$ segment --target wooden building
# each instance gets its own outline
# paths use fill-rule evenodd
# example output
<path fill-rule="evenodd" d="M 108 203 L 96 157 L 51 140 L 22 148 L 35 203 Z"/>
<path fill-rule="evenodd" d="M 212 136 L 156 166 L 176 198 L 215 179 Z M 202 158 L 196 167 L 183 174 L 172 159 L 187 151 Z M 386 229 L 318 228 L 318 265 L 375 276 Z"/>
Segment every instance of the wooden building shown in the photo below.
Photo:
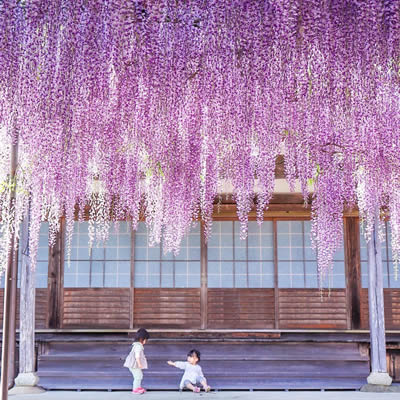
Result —
<path fill-rule="evenodd" d="M 180 372 L 166 365 L 168 359 L 184 359 L 189 348 L 196 347 L 202 352 L 202 367 L 214 388 L 280 389 L 301 388 L 358 388 L 364 384 L 369 373 L 368 299 L 367 255 L 356 211 L 344 214 L 344 246 L 336 255 L 328 289 L 321 292 L 318 287 L 316 259 L 310 243 L 310 210 L 304 206 L 301 197 L 295 194 L 275 194 L 262 226 L 255 221 L 255 214 L 251 212 L 247 239 L 241 241 L 234 203 L 215 205 L 212 237 L 206 244 L 201 223 L 197 223 L 183 242 L 179 255 L 164 254 L 160 247 L 149 247 L 146 225 L 142 222 L 134 233 L 129 222 L 121 221 L 105 246 L 88 249 L 88 223 L 75 224 L 69 261 L 66 250 L 63 223 L 55 248 L 47 247 L 47 223 L 42 224 L 36 276 L 36 320 L 37 368 L 42 387 L 65 389 L 130 389 L 131 381 L 129 371 L 122 367 L 123 359 L 129 350 L 134 331 L 141 326 L 151 331 L 151 341 L 145 346 L 150 368 L 145 374 L 144 385 L 150 388 L 177 388 Z M 385 307 L 389 372 L 396 381 L 400 381 L 400 280 L 394 280 L 389 239 L 384 247 Z"/>

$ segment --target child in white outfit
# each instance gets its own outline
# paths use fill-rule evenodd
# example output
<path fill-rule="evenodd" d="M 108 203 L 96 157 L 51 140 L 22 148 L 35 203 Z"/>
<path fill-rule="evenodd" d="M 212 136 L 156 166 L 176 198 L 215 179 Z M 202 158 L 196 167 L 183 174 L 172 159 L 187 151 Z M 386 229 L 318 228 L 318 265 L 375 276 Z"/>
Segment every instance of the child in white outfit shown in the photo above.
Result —
<path fill-rule="evenodd" d="M 143 394 L 147 391 L 141 387 L 141 383 L 143 378 L 143 374 L 142 369 L 147 369 L 147 362 L 146 358 L 144 354 L 144 346 L 149 338 L 149 333 L 143 328 L 141 328 L 136 332 L 135 337 L 131 351 L 125 360 L 124 367 L 129 368 L 129 369 L 133 376 L 133 388 L 132 393 L 137 394 Z"/>
<path fill-rule="evenodd" d="M 167 363 L 170 365 L 180 369 L 185 370 L 180 383 L 180 389 L 187 388 L 195 392 L 200 392 L 200 388 L 196 385 L 202 385 L 205 391 L 208 392 L 212 389 L 210 387 L 207 383 L 206 379 L 203 374 L 202 369 L 198 363 L 200 360 L 200 352 L 195 349 L 188 351 L 187 358 L 187 362 L 182 362 L 178 361 L 176 362 L 168 361 Z"/>

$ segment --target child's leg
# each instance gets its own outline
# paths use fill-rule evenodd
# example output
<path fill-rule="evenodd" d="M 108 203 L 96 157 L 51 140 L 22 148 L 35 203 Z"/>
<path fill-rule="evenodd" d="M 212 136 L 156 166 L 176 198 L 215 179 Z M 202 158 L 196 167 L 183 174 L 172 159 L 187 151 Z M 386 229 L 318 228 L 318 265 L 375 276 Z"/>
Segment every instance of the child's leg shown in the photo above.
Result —
<path fill-rule="evenodd" d="M 200 381 L 200 383 L 203 387 L 206 392 L 210 391 L 211 388 L 210 387 L 207 382 L 206 378 L 202 378 Z"/>
<path fill-rule="evenodd" d="M 199 388 L 198 387 L 193 385 L 189 380 L 186 380 L 184 383 L 185 387 L 188 389 L 193 391 L 194 392 L 198 392 L 199 390 Z"/>
<path fill-rule="evenodd" d="M 133 390 L 137 389 L 141 387 L 141 383 L 143 378 L 143 373 L 141 369 L 139 368 L 130 368 L 130 370 L 133 376 Z"/>

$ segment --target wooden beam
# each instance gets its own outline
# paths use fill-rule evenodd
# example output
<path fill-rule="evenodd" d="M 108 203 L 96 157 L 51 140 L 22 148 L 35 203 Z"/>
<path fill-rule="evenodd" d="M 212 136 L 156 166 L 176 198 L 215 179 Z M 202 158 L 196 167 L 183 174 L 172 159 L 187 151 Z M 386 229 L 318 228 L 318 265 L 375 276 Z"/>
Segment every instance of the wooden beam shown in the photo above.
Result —
<path fill-rule="evenodd" d="M 270 204 L 268 210 L 264 212 L 264 219 L 281 218 L 311 218 L 311 206 L 306 207 L 302 204 L 294 203 L 286 203 L 284 204 Z M 215 204 L 213 210 L 213 220 L 238 220 L 236 204 Z M 358 211 L 354 209 L 344 209 L 344 217 L 358 217 Z M 249 220 L 256 220 L 256 211 L 254 207 L 249 214 Z"/>

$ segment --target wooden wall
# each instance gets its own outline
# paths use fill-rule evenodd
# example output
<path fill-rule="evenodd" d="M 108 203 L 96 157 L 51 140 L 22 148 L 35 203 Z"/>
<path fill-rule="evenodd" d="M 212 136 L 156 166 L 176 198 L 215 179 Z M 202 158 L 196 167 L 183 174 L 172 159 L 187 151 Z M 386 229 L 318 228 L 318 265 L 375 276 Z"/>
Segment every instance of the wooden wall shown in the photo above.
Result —
<path fill-rule="evenodd" d="M 187 289 L 177 288 L 173 289 L 167 288 L 156 288 L 152 289 L 142 288 L 136 288 L 134 291 L 134 303 L 133 322 L 134 326 L 140 326 L 160 328 L 182 328 L 199 329 L 201 324 L 200 295 L 200 289 Z"/>
<path fill-rule="evenodd" d="M 385 318 L 385 328 L 388 330 L 393 330 L 400 329 L 400 289 L 384 289 L 384 296 Z M 369 323 L 368 300 L 368 289 L 362 289 L 361 294 L 361 329 L 369 329 Z"/>
<path fill-rule="evenodd" d="M 279 327 L 282 329 L 302 329 L 306 328 L 315 329 L 344 329 L 348 328 L 347 317 L 347 302 L 345 289 L 336 289 L 326 290 L 322 292 L 314 289 L 279 289 Z"/>
<path fill-rule="evenodd" d="M 130 289 L 120 288 L 69 288 L 64 290 L 62 320 L 62 328 L 129 328 L 130 324 L 130 305 L 131 301 L 130 294 Z"/>
<path fill-rule="evenodd" d="M 48 311 L 47 293 L 47 289 L 36 289 L 36 303 L 35 305 L 36 329 L 42 329 L 47 327 L 46 322 Z M 0 318 L 1 328 L 3 323 L 4 301 L 3 303 L 4 297 L 4 289 L 0 289 Z M 17 291 L 17 321 L 16 319 L 17 328 L 18 330 L 19 324 L 19 288 Z"/>
<path fill-rule="evenodd" d="M 222 328 L 229 329 L 273 329 L 275 325 L 275 308 L 274 289 L 208 289 L 207 328 L 218 329 Z"/>
<path fill-rule="evenodd" d="M 151 328 L 196 329 L 368 329 L 368 291 L 361 288 L 358 217 L 349 214 L 344 221 L 345 249 L 347 289 L 324 290 L 321 294 L 320 289 L 247 289 L 231 288 L 217 289 L 207 288 L 207 263 L 206 246 L 203 239 L 201 287 L 193 289 L 143 288 L 117 288 L 63 288 L 63 246 L 61 233 L 55 247 L 49 252 L 49 288 L 36 290 L 36 328 L 81 329 L 133 329 L 140 326 Z M 400 329 L 400 289 L 384 289 L 386 329 Z M 232 220 L 232 205 L 224 205 L 223 210 L 216 219 Z M 0 288 L 0 318 L 2 321 L 3 305 L 3 290 Z M 302 216 L 289 216 L 290 219 L 305 219 L 304 211 Z M 293 204 L 281 204 L 287 208 L 292 208 Z"/>

